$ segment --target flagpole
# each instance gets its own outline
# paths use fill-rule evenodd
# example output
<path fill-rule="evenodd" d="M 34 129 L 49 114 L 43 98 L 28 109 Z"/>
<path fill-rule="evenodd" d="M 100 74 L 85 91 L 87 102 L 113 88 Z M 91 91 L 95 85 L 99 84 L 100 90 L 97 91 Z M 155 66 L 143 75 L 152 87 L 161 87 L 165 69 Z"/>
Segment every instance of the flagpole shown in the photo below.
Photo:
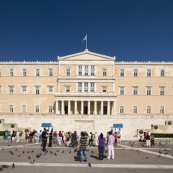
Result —
<path fill-rule="evenodd" d="M 87 48 L 87 33 L 86 35 L 86 50 Z"/>

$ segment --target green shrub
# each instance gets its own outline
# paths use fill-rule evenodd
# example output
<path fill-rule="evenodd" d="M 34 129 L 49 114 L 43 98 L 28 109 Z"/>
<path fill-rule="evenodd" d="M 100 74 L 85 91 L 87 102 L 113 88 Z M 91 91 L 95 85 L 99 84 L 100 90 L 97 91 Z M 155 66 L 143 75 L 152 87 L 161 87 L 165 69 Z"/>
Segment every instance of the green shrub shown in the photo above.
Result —
<path fill-rule="evenodd" d="M 4 136 L 4 131 L 0 131 L 0 136 Z M 22 136 L 23 132 L 21 130 L 20 133 L 21 131 L 20 136 Z M 18 131 L 13 131 L 16 133 Z M 10 135 L 10 130 L 9 133 Z"/>
<path fill-rule="evenodd" d="M 173 134 L 169 134 L 167 133 L 163 134 L 165 133 L 151 133 L 153 134 L 155 138 L 173 138 Z"/>

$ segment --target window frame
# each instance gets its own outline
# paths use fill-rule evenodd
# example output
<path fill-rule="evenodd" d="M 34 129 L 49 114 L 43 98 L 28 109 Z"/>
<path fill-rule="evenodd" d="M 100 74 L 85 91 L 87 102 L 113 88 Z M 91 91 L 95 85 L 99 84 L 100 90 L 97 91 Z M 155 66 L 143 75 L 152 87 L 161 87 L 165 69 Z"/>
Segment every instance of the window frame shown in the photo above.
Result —
<path fill-rule="evenodd" d="M 40 105 L 35 105 L 35 113 L 39 113 L 40 112 Z M 38 111 L 37 111 L 37 108 L 38 108 Z M 38 107 L 37 107 L 38 106 Z"/>
<path fill-rule="evenodd" d="M 152 75 L 152 69 L 147 69 L 147 77 L 151 77 Z"/>
<path fill-rule="evenodd" d="M 147 114 L 151 113 L 151 106 L 147 106 L 146 108 L 146 112 Z"/>
<path fill-rule="evenodd" d="M 66 76 L 70 76 L 71 75 L 71 71 L 70 68 L 66 68 Z"/>
<path fill-rule="evenodd" d="M 119 95 L 125 95 L 125 87 L 124 86 L 120 86 L 119 89 Z M 124 88 L 123 89 L 123 90 L 120 89 Z M 121 92 L 122 90 L 123 92 L 124 93 Z"/>
<path fill-rule="evenodd" d="M 165 69 L 160 69 L 160 77 L 165 77 Z"/>
<path fill-rule="evenodd" d="M 124 69 L 120 69 L 120 76 L 123 77 L 125 76 L 125 70 Z"/>
<path fill-rule="evenodd" d="M 164 114 L 165 112 L 165 106 L 160 106 L 160 113 Z M 164 109 L 161 109 L 162 108 Z"/>
<path fill-rule="evenodd" d="M 53 76 L 53 69 L 51 68 L 49 68 L 48 71 L 49 76 Z"/>
<path fill-rule="evenodd" d="M 124 106 L 120 106 L 119 109 L 120 115 L 122 113 L 123 115 L 124 111 Z M 122 110 L 122 108 L 123 108 L 123 109 Z"/>
<path fill-rule="evenodd" d="M 138 106 L 133 106 L 133 113 L 137 114 L 138 112 Z M 136 108 L 136 109 L 135 110 L 135 108 Z"/>
<path fill-rule="evenodd" d="M 138 77 L 138 69 L 134 69 L 133 71 L 133 75 L 134 77 Z"/>
<path fill-rule="evenodd" d="M 10 69 L 10 76 L 14 76 L 14 69 Z"/>
<path fill-rule="evenodd" d="M 107 86 L 102 86 L 102 90 L 103 94 L 105 92 L 107 92 Z"/>
<path fill-rule="evenodd" d="M 27 112 L 27 106 L 26 105 L 22 105 L 22 111 L 23 113 Z M 25 106 L 25 111 L 23 111 L 23 106 Z"/>
<path fill-rule="evenodd" d="M 35 75 L 37 76 L 40 76 L 40 69 L 36 69 L 35 73 L 36 71 Z"/>
<path fill-rule="evenodd" d="M 35 94 L 38 95 L 40 94 L 40 86 L 35 86 Z M 39 89 L 37 90 L 37 89 Z M 37 91 L 38 91 L 38 92 Z"/>
<path fill-rule="evenodd" d="M 27 69 L 23 69 L 22 71 L 22 75 L 25 76 L 27 76 Z"/>
<path fill-rule="evenodd" d="M 13 113 L 14 111 L 14 106 L 13 105 L 9 105 L 9 112 Z"/>
<path fill-rule="evenodd" d="M 102 76 L 107 76 L 107 68 L 103 68 L 102 71 Z"/>

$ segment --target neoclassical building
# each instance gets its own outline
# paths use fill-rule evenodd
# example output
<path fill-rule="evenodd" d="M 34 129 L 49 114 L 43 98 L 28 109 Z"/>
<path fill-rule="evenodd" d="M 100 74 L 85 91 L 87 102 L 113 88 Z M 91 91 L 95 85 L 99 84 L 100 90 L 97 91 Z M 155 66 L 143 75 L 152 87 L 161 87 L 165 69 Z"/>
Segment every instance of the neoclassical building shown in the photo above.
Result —
<path fill-rule="evenodd" d="M 173 62 L 117 62 L 115 57 L 107 56 L 91 52 L 86 49 L 85 51 L 67 56 L 58 57 L 56 62 L 42 62 L 38 61 L 34 62 L 0 62 L 0 119 L 1 121 L 0 128 L 5 129 L 11 129 L 11 124 L 15 124 L 15 129 L 23 130 L 27 128 L 41 130 L 41 123 L 51 123 L 54 129 L 58 130 L 71 131 L 77 130 L 78 132 L 82 130 L 96 132 L 102 132 L 106 133 L 111 128 L 117 128 L 114 130 L 121 130 L 122 136 L 126 138 L 138 136 L 139 129 L 143 129 L 145 131 L 149 130 L 156 133 L 172 133 L 173 127 L 166 122 L 173 122 Z M 156 124 L 158 128 L 153 128 Z"/>

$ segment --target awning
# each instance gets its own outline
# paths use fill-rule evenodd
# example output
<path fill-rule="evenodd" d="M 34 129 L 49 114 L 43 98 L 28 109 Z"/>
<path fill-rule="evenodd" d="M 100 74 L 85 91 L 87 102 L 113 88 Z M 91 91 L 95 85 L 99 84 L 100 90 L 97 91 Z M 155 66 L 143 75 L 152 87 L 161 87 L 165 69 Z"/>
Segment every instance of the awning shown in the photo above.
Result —
<path fill-rule="evenodd" d="M 52 124 L 50 123 L 42 123 L 41 127 L 52 127 Z"/>
<path fill-rule="evenodd" d="M 113 128 L 123 128 L 123 124 L 113 124 Z"/>

